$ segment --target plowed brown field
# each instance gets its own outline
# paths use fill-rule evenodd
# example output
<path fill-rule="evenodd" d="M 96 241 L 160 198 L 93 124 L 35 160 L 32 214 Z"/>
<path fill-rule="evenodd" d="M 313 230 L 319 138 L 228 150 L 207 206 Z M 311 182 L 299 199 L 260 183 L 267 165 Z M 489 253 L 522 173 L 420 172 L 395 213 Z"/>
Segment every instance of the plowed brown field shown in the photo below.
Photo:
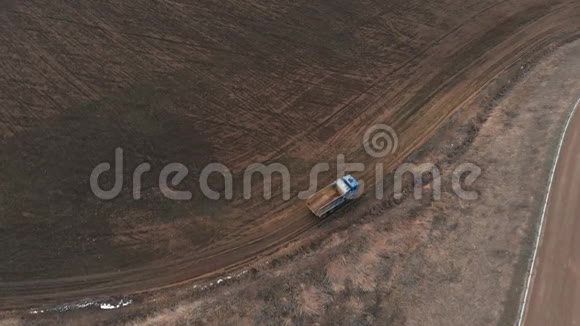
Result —
<path fill-rule="evenodd" d="M 309 169 L 318 162 L 333 162 L 338 154 L 344 154 L 349 162 L 364 162 L 369 169 L 354 174 L 368 184 L 374 183 L 374 159 L 364 152 L 361 141 L 366 130 L 376 123 L 388 123 L 399 134 L 399 150 L 384 163 L 387 172 L 429 138 L 442 123 L 497 74 L 536 51 L 577 37 L 580 32 L 580 2 L 538 1 L 305 1 L 274 0 L 262 5 L 240 1 L 130 1 L 122 4 L 110 1 L 3 2 L 0 6 L 0 157 L 0 309 L 20 308 L 102 295 L 117 295 L 166 287 L 239 267 L 277 248 L 320 223 L 294 195 L 308 188 Z M 264 201 L 260 184 L 256 182 L 252 199 L 244 201 L 238 188 L 245 167 L 257 162 L 285 164 L 291 171 L 294 200 L 282 201 L 279 180 L 274 179 L 274 197 Z M 112 161 L 116 146 L 124 148 L 124 186 L 121 195 L 112 201 L 100 201 L 89 189 L 89 175 L 98 162 Z M 234 200 L 205 200 L 196 185 L 201 169 L 210 162 L 221 162 L 232 170 L 237 189 Z M 192 201 L 172 202 L 160 196 L 157 181 L 161 168 L 172 161 L 186 164 L 191 172 L 182 186 L 194 192 Z M 136 201 L 131 198 L 133 168 L 146 161 L 153 167 L 143 180 L 143 199 Z M 322 183 L 333 180 L 335 173 L 324 173 Z M 211 181 L 218 188 L 221 179 Z"/>

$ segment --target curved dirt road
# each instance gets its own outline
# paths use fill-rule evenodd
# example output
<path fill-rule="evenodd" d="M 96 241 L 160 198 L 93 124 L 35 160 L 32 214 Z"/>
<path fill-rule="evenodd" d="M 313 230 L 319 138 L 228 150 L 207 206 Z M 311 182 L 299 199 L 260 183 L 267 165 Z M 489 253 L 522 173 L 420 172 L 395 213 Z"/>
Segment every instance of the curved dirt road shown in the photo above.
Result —
<path fill-rule="evenodd" d="M 520 325 L 575 325 L 580 323 L 580 312 L 577 308 L 580 303 L 580 240 L 580 225 L 578 219 L 580 210 L 578 199 L 580 195 L 580 184 L 578 180 L 580 176 L 579 154 L 578 149 L 580 145 L 580 114 L 576 112 L 580 102 L 580 98 L 575 107 L 562 144 L 544 215 L 545 224 L 541 237 L 540 245 L 536 254 L 533 275 L 533 283 L 526 301 L 525 316 Z"/>
<path fill-rule="evenodd" d="M 194 188 L 194 200 L 180 204 L 162 199 L 154 183 L 163 164 L 181 161 L 189 167 L 195 181 L 204 165 L 218 161 L 231 168 L 238 182 L 244 168 L 253 162 L 283 162 L 292 172 L 293 195 L 307 188 L 309 168 L 318 162 L 332 162 L 340 152 L 351 162 L 375 163 L 362 149 L 361 137 L 372 124 L 387 123 L 399 134 L 399 150 L 384 166 L 389 170 L 427 140 L 432 133 L 492 78 L 528 55 L 579 36 L 580 3 L 548 1 L 463 1 L 425 4 L 394 1 L 378 4 L 335 4 L 278 1 L 263 7 L 234 2 L 227 3 L 134 2 L 121 6 L 106 2 L 82 2 L 45 4 L 10 4 L 0 10 L 3 60 L 0 103 L 9 108 L 0 114 L 1 143 L 0 220 L 0 310 L 65 302 L 91 296 L 124 294 L 166 287 L 238 267 L 283 245 L 318 224 L 300 200 L 282 201 L 278 191 L 271 200 L 263 201 L 259 184 L 254 186 L 252 200 L 206 202 Z M 93 167 L 101 161 L 112 161 L 115 147 L 125 148 L 125 185 L 119 198 L 109 202 L 98 201 L 88 190 L 88 177 Z M 131 169 L 143 162 L 150 162 L 153 170 L 144 181 L 143 201 L 131 200 Z M 355 175 L 372 184 L 373 167 Z M 334 179 L 329 172 L 320 183 Z"/>

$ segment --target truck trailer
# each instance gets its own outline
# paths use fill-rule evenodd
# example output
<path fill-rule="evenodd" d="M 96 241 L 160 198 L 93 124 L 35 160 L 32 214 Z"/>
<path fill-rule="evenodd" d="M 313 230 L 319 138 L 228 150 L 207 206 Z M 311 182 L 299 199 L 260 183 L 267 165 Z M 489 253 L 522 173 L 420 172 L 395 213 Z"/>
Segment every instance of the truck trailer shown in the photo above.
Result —
<path fill-rule="evenodd" d="M 359 188 L 359 183 L 357 179 L 350 175 L 346 175 L 338 179 L 333 183 L 312 195 L 306 200 L 306 204 L 313 213 L 320 218 L 324 218 L 326 217 L 349 201 L 357 197 L 357 192 Z"/>

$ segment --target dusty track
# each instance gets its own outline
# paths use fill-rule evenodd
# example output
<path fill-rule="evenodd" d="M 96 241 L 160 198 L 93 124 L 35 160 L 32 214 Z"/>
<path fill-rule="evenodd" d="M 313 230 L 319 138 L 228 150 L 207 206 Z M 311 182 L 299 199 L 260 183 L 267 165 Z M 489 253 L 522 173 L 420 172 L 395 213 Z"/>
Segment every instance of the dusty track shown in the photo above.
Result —
<path fill-rule="evenodd" d="M 114 148 L 121 145 L 127 151 L 126 179 L 135 165 L 148 160 L 158 170 L 165 162 L 187 162 L 194 174 L 210 161 L 222 161 L 238 175 L 246 165 L 256 162 L 283 162 L 292 170 L 295 191 L 307 189 L 308 168 L 319 161 L 331 161 L 341 152 L 352 162 L 372 163 L 359 142 L 367 128 L 377 122 L 390 124 L 399 134 L 400 150 L 385 165 L 387 171 L 419 146 L 456 110 L 497 74 L 537 50 L 579 35 L 580 2 L 511 1 L 467 1 L 430 4 L 400 2 L 328 5 L 323 3 L 278 1 L 264 7 L 235 2 L 221 3 L 137 2 L 120 6 L 109 3 L 14 4 L 0 11 L 2 72 L 0 103 L 6 108 L 0 115 L 2 168 L 0 178 L 1 209 L 0 238 L 0 308 L 6 309 L 69 301 L 83 297 L 138 292 L 173 285 L 238 267 L 283 245 L 318 224 L 300 200 L 261 199 L 258 184 L 252 201 L 204 202 L 197 193 L 191 203 L 168 203 L 157 197 L 153 177 L 145 181 L 145 200 L 135 203 L 126 196 L 106 204 L 94 199 L 87 189 L 88 176 L 96 163 L 111 159 Z M 369 184 L 373 182 L 373 168 L 357 175 Z"/>
<path fill-rule="evenodd" d="M 577 180 L 580 175 L 578 164 L 578 149 L 580 138 L 580 115 L 576 111 L 571 119 L 562 145 L 550 191 L 549 198 L 544 214 L 545 226 L 536 258 L 537 265 L 533 271 L 533 285 L 527 301 L 526 313 L 520 324 L 525 325 L 575 325 L 580 319 L 580 313 L 577 308 L 580 297 L 580 293 L 578 284 L 580 259 L 577 249 L 580 245 L 578 237 L 578 198 L 580 190 Z M 580 103 L 579 99 L 576 104 L 575 111 Z"/>

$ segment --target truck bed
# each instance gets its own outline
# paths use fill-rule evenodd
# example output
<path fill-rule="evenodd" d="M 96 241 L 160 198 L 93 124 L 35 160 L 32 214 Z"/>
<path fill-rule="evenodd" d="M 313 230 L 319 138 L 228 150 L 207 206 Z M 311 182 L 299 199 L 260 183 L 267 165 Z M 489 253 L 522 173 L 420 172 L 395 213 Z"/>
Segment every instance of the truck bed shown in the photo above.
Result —
<path fill-rule="evenodd" d="M 319 210 L 336 199 L 341 196 L 335 182 L 319 191 L 306 200 L 307 206 L 316 214 L 318 214 Z"/>

